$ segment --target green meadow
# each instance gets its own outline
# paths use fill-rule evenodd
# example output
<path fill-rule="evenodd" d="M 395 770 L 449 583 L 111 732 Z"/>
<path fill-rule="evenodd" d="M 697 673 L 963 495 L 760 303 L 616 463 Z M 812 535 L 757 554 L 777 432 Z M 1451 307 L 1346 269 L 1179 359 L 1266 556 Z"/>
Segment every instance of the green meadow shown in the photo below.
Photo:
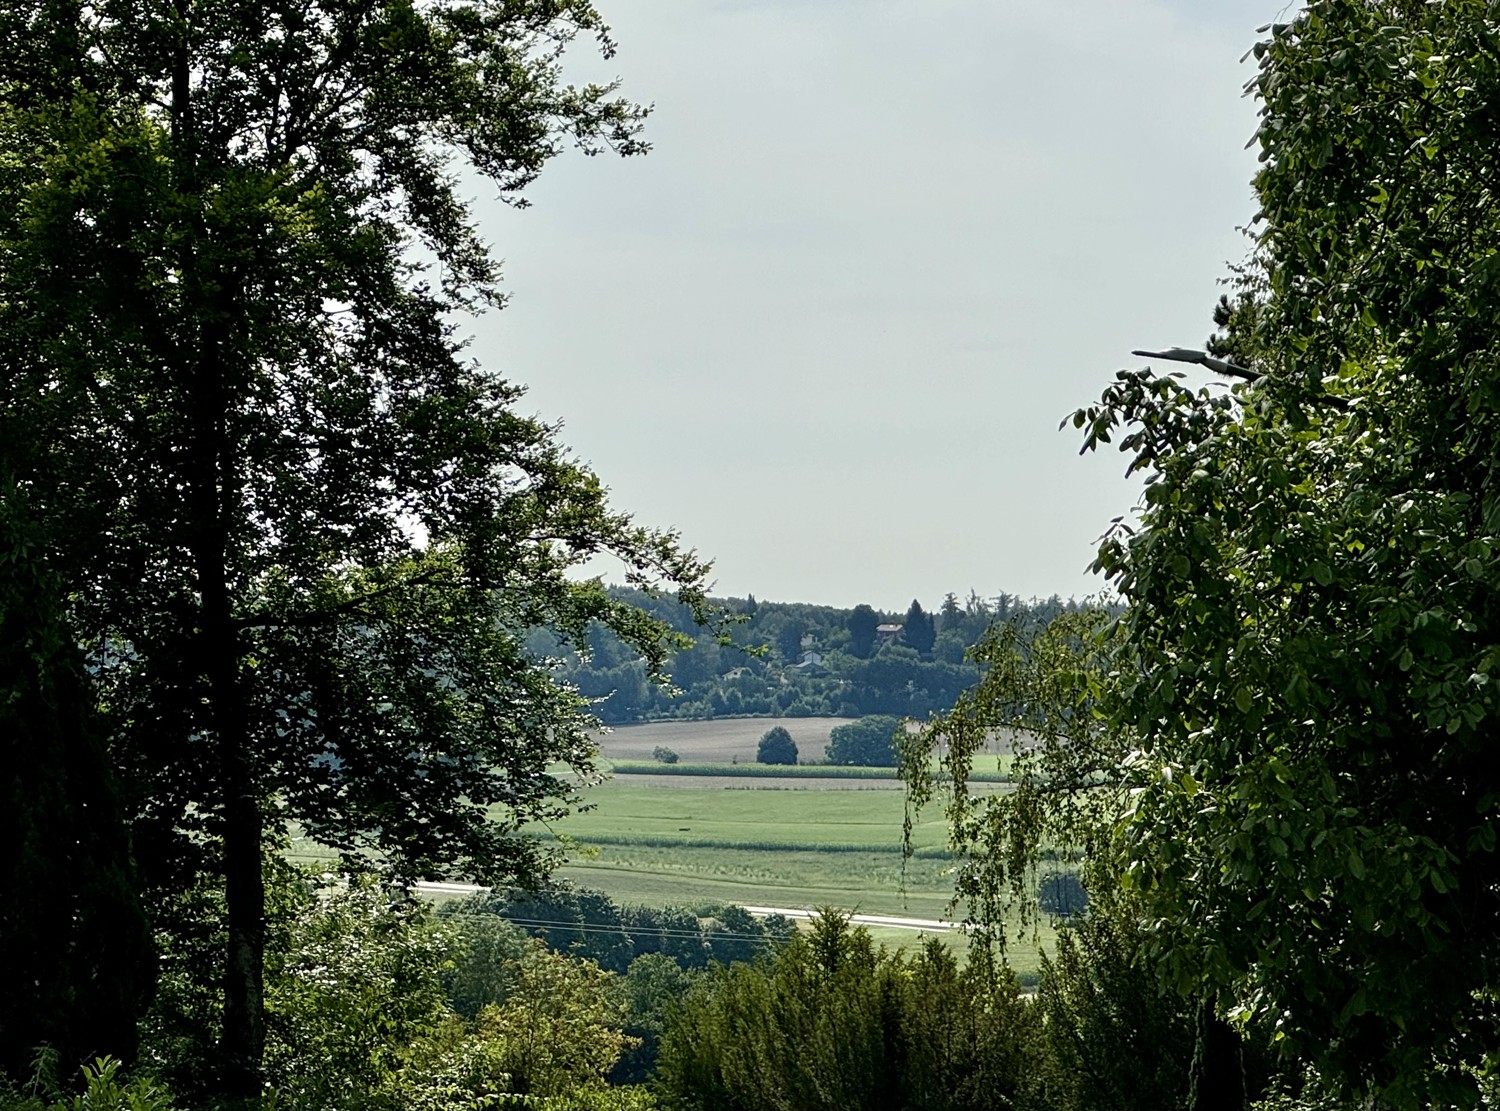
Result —
<path fill-rule="evenodd" d="M 692 906 L 717 903 L 813 910 L 825 906 L 848 912 L 948 920 L 955 916 L 946 826 L 939 805 L 930 806 L 914 825 L 910 858 L 901 852 L 906 793 L 889 768 L 784 767 L 731 762 L 775 721 L 732 719 L 726 721 L 658 723 L 617 729 L 601 738 L 601 765 L 614 776 L 584 789 L 584 808 L 558 822 L 531 827 L 528 833 L 559 842 L 567 859 L 558 876 L 574 885 L 600 890 L 620 904 Z M 873 926 L 870 931 L 887 944 L 903 948 L 921 941 L 919 931 Z M 1038 947 L 1033 939 L 1014 946 L 1010 958 L 1019 971 L 1035 971 Z M 800 733 L 823 738 L 839 719 L 782 719 Z M 667 766 L 645 763 L 640 756 L 659 743 L 679 752 L 684 763 Z M 985 766 L 981 789 L 1005 790 L 1001 762 Z M 292 855 L 316 857 L 318 849 L 294 838 Z M 1049 945 L 1054 933 L 1044 922 L 1039 943 Z M 944 935 L 958 949 L 966 948 L 960 933 Z"/>
<path fill-rule="evenodd" d="M 953 918 L 953 881 L 941 806 L 931 806 L 913 826 L 913 857 L 901 853 L 906 794 L 889 769 L 841 769 L 802 766 L 779 773 L 771 766 L 730 762 L 775 721 L 674 722 L 616 729 L 601 740 L 601 755 L 615 777 L 585 790 L 586 809 L 538 832 L 564 840 L 569 861 L 559 873 L 571 882 L 605 892 L 618 902 L 658 905 L 716 902 L 807 909 L 829 906 L 852 912 L 930 919 Z M 682 771 L 648 767 L 640 756 L 656 743 L 680 753 Z M 836 719 L 782 720 L 794 732 L 824 737 Z M 920 940 L 916 931 L 880 927 L 872 930 L 885 943 L 904 947 Z M 1011 950 L 1012 962 L 1022 971 L 1035 970 L 1037 947 L 1028 941 Z M 997 762 L 983 770 L 995 789 L 1004 790 Z M 1044 924 L 1040 941 L 1045 948 L 1054 935 Z M 963 948 L 962 936 L 952 933 L 948 940 Z"/>

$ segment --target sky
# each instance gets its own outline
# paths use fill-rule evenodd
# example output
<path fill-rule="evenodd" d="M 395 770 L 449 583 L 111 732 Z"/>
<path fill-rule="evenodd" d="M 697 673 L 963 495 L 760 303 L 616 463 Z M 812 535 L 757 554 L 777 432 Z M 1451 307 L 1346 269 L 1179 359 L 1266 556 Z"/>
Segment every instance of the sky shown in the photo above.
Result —
<path fill-rule="evenodd" d="M 620 46 L 613 60 L 578 58 L 578 77 L 620 76 L 624 94 L 655 106 L 646 129 L 654 150 L 643 158 L 559 156 L 529 191 L 530 207 L 514 211 L 475 191 L 482 227 L 503 262 L 509 306 L 469 323 L 474 356 L 529 389 L 520 407 L 562 424 L 561 440 L 601 475 L 616 505 L 644 524 L 673 528 L 715 566 L 716 595 L 903 610 L 914 597 L 933 610 L 946 594 L 1095 595 L 1107 585 L 1087 571 L 1097 537 L 1138 500 L 1119 453 L 1079 457 L 1080 434 L 1058 423 L 1097 397 L 1136 347 L 1203 346 L 1228 267 L 1246 255 L 1257 105 L 1242 95 L 1256 28 L 1287 12 L 1278 0 L 598 0 Z"/>

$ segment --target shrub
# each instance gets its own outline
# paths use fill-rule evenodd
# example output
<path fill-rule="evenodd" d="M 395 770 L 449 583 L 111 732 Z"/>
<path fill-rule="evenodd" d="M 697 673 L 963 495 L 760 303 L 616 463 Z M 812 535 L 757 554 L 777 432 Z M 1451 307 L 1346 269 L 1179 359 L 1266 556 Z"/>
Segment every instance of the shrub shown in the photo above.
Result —
<path fill-rule="evenodd" d="M 1046 875 L 1039 884 L 1038 895 L 1039 908 L 1042 912 L 1057 918 L 1070 918 L 1084 913 L 1088 908 L 1087 892 L 1077 874 L 1070 871 L 1055 871 Z"/>
<path fill-rule="evenodd" d="M 898 764 L 898 754 L 894 740 L 903 727 L 901 719 L 887 715 L 871 715 L 833 729 L 825 751 L 828 761 L 834 764 L 890 767 Z"/>
<path fill-rule="evenodd" d="M 679 755 L 673 750 L 664 746 L 656 746 L 653 750 L 652 755 L 653 759 L 660 763 L 667 764 L 676 764 L 679 760 Z"/>
<path fill-rule="evenodd" d="M 764 734 L 758 743 L 756 759 L 759 764 L 796 765 L 798 758 L 798 748 L 785 727 L 775 726 Z"/>
<path fill-rule="evenodd" d="M 826 911 L 813 927 L 761 961 L 716 968 L 691 988 L 682 1004 L 669 1012 L 656 1075 L 659 1098 L 674 1111 L 783 1111 L 788 1108 L 902 1109 L 906 1111 L 988 1111 L 992 1107 L 1033 1108 L 1042 1077 L 1039 1018 L 1008 972 L 991 977 L 976 964 L 963 971 L 938 942 L 912 959 L 875 947 L 866 931 L 851 927 L 845 918 Z"/>

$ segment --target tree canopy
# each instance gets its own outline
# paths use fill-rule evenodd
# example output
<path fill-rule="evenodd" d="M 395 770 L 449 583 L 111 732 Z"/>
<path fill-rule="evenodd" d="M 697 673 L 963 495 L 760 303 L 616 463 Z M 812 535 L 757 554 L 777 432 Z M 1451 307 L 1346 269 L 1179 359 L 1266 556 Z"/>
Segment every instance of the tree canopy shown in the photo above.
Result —
<path fill-rule="evenodd" d="M 898 761 L 896 738 L 905 731 L 902 719 L 891 715 L 871 715 L 832 729 L 824 752 L 829 763 L 862 766 L 895 766 Z"/>
<path fill-rule="evenodd" d="M 783 726 L 775 726 L 762 735 L 757 746 L 756 761 L 763 764 L 794 765 L 798 762 L 798 747 L 788 731 Z"/>
<path fill-rule="evenodd" d="M 564 146 L 638 153 L 644 111 L 607 85 L 571 86 L 561 76 L 562 50 L 581 34 L 611 54 L 607 28 L 587 0 L 320 4 L 205 0 L 182 7 L 7 5 L 0 16 L 0 441 L 41 531 L 37 557 L 56 569 L 74 633 L 86 646 L 146 885 L 173 890 L 197 874 L 222 878 L 228 903 L 223 1063 L 226 1091 L 253 1092 L 261 1050 L 262 848 L 288 818 L 348 854 L 372 853 L 406 876 L 444 870 L 496 881 L 545 868 L 532 843 L 512 836 L 523 821 L 557 812 L 572 790 L 546 769 L 557 760 L 588 768 L 587 704 L 525 647 L 536 626 L 579 642 L 590 620 L 604 621 L 659 668 L 670 630 L 569 572 L 599 554 L 616 556 L 638 584 L 665 583 L 697 601 L 705 568 L 669 534 L 640 528 L 607 505 L 601 482 L 560 447 L 552 427 L 514 412 L 520 390 L 464 357 L 450 314 L 500 302 L 497 267 L 463 199 L 462 173 L 476 170 L 510 202 Z"/>
<path fill-rule="evenodd" d="M 1122 617 L 1060 644 L 1050 671 L 1026 644 L 993 643 L 989 701 L 958 720 L 1025 725 L 1039 736 L 1037 789 L 997 801 L 1014 833 L 1040 838 L 1045 810 L 1024 801 L 1071 784 L 1106 818 L 1094 847 L 1140 915 L 1144 948 L 1171 983 L 1238 1020 L 1271 1023 L 1282 1045 L 1346 1093 L 1375 1091 L 1399 1106 L 1474 1102 L 1474 1066 L 1495 1046 L 1500 868 L 1494 824 L 1500 781 L 1491 749 L 1500 604 L 1500 506 L 1494 473 L 1500 450 L 1500 353 L 1495 349 L 1500 216 L 1493 202 L 1500 75 L 1500 24 L 1481 0 L 1428 4 L 1317 0 L 1257 47 L 1261 162 L 1253 253 L 1219 314 L 1214 350 L 1231 360 L 1232 387 L 1193 388 L 1178 374 L 1123 370 L 1099 403 L 1074 417 L 1091 449 L 1116 438 L 1146 482 L 1139 522 L 1119 525 L 1105 538 L 1096 563 L 1128 605 Z M 986 838 L 986 804 L 965 799 L 958 810 L 971 846 Z M 994 866 L 1024 867 L 1023 838 L 990 843 Z"/>
<path fill-rule="evenodd" d="M 850 650 L 857 658 L 866 659 L 874 652 L 876 632 L 880 622 L 873 608 L 866 604 L 860 604 L 852 611 L 847 620 L 847 627 L 850 637 Z"/>
<path fill-rule="evenodd" d="M 902 637 L 905 644 L 916 651 L 925 659 L 931 656 L 936 639 L 936 624 L 932 615 L 924 611 L 918 600 L 914 599 L 906 614 Z"/>

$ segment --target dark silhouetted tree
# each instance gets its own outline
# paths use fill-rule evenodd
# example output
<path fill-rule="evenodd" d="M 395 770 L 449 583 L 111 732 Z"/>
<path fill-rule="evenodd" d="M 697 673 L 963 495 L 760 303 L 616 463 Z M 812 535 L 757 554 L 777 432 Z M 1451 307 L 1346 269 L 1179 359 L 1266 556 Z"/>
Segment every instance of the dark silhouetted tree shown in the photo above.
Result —
<path fill-rule="evenodd" d="M 903 629 L 903 639 L 905 644 L 919 653 L 923 659 L 930 659 L 936 638 L 936 625 L 932 616 L 924 611 L 918 601 L 914 599 L 907 612 Z"/>
<path fill-rule="evenodd" d="M 879 617 L 868 604 L 859 604 L 851 613 L 847 621 L 847 628 L 851 638 L 851 651 L 857 658 L 866 659 L 870 657 L 874 651 L 876 632 L 879 625 Z"/>
<path fill-rule="evenodd" d="M 149 1001 L 154 975 L 151 936 L 139 897 L 120 802 L 93 710 L 93 696 L 80 652 L 63 616 L 56 578 L 39 562 L 44 550 L 26 521 L 15 486 L 0 487 L 0 986 L 0 1081 L 28 1077 L 35 1052 L 45 1045 L 57 1053 L 60 1075 L 74 1075 L 79 1066 L 105 1054 L 132 1060 L 137 1044 L 136 1021 Z"/>
<path fill-rule="evenodd" d="M 597 618 L 657 667 L 671 632 L 572 571 L 598 554 L 614 553 L 641 584 L 681 585 L 697 596 L 703 569 L 666 534 L 640 529 L 608 506 L 600 480 L 570 457 L 547 424 L 516 412 L 520 390 L 465 357 L 454 314 L 499 303 L 497 263 L 476 232 L 466 196 L 481 177 L 512 202 L 564 146 L 639 152 L 644 109 L 618 97 L 614 85 L 567 85 L 559 59 L 580 34 L 612 50 L 606 27 L 588 0 L 308 0 L 199 0 L 189 5 L 12 5 L 0 13 L 0 244 L 0 404 L 16 482 L 28 489 L 72 631 L 97 661 L 102 723 L 127 799 L 143 881 L 165 893 L 210 876 L 226 896 L 220 1093 L 259 1094 L 266 907 L 261 855 L 289 818 L 329 847 L 409 876 L 449 870 L 489 881 L 546 870 L 537 843 L 513 835 L 526 820 L 559 814 L 572 789 L 549 765 L 590 763 L 589 707 L 526 647 L 537 626 L 576 646 Z"/>
<path fill-rule="evenodd" d="M 783 726 L 775 726 L 764 734 L 759 740 L 756 757 L 757 763 L 779 765 L 795 765 L 798 760 L 798 749 L 789 732 Z"/>

